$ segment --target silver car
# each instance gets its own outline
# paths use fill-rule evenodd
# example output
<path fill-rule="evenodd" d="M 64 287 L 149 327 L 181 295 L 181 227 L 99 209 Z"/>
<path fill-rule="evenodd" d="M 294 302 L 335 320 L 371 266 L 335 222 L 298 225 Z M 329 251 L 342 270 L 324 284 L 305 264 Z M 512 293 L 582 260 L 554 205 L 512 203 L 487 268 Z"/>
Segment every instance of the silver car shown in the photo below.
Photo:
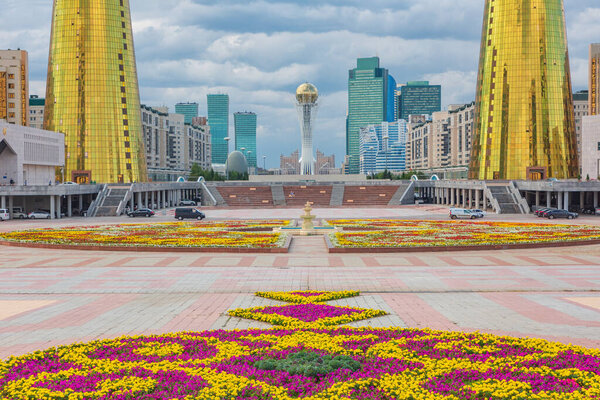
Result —
<path fill-rule="evenodd" d="M 30 219 L 51 219 L 51 214 L 47 212 L 43 211 L 34 211 L 30 213 L 29 212 L 28 217 Z"/>

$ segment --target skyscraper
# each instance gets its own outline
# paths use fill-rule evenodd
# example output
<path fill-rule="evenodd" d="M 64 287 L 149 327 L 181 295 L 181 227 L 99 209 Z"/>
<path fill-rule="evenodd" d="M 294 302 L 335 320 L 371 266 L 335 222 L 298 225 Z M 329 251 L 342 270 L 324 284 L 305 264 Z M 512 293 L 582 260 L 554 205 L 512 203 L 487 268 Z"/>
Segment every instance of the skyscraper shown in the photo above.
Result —
<path fill-rule="evenodd" d="M 83 2 L 76 0 L 54 0 L 53 17 L 49 59 L 44 125 L 46 129 L 65 133 L 66 155 L 65 179 L 83 182 L 95 181 L 99 183 L 147 181 L 147 172 L 141 122 L 140 102 L 130 14 L 129 0 L 108 0 L 97 2 Z"/>
<path fill-rule="evenodd" d="M 578 163 L 573 111 L 573 103 L 563 4 L 563 0 L 542 0 L 534 2 L 525 2 L 521 0 L 486 0 L 476 98 L 475 128 L 469 177 L 473 179 L 512 179 L 575 178 L 578 173 Z"/>
<path fill-rule="evenodd" d="M 224 164 L 226 163 L 229 150 L 227 138 L 229 137 L 229 96 L 226 94 L 207 94 L 208 116 L 208 123 L 211 129 L 212 151 L 212 163 L 217 164 Z"/>
<path fill-rule="evenodd" d="M 346 152 L 349 163 L 346 171 L 351 174 L 359 174 L 359 167 L 360 155 L 359 144 L 360 129 L 372 124 L 378 124 L 388 120 L 389 86 L 389 79 L 388 70 L 380 67 L 380 61 L 378 57 L 358 58 L 356 68 L 349 71 L 348 90 L 348 110 L 346 140 Z"/>
<path fill-rule="evenodd" d="M 600 43 L 595 44 L 591 44 L 590 47 L 589 74 L 589 115 L 600 115 Z"/>
<path fill-rule="evenodd" d="M 243 153 L 247 160 L 249 167 L 257 167 L 256 132 L 257 134 L 257 114 L 250 112 L 238 112 L 234 114 L 235 140 L 236 150 Z"/>
<path fill-rule="evenodd" d="M 198 103 L 177 103 L 175 106 L 175 113 L 184 115 L 184 122 L 187 124 L 191 124 L 193 119 L 194 118 L 198 117 L 199 107 Z"/>
<path fill-rule="evenodd" d="M 29 85 L 28 52 L 21 50 L 0 50 L 0 119 L 4 119 L 13 124 L 27 126 L 29 121 Z"/>
<path fill-rule="evenodd" d="M 408 121 L 409 115 L 431 115 L 435 112 L 441 111 L 441 85 L 430 85 L 428 81 L 412 81 L 400 87 L 399 93 L 397 98 L 398 104 L 398 113 L 397 118 Z"/>

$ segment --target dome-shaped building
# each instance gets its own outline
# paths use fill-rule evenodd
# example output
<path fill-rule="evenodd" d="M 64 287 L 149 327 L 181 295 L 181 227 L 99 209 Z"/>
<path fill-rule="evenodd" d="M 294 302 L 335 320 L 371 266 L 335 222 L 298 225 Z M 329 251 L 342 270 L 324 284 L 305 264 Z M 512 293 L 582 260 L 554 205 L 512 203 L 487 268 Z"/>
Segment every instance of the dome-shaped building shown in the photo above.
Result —
<path fill-rule="evenodd" d="M 239 174 L 248 174 L 248 163 L 246 157 L 239 151 L 234 151 L 229 154 L 226 163 L 226 172 L 228 176 L 231 172 L 235 172 Z"/>
<path fill-rule="evenodd" d="M 309 104 L 314 104 L 318 99 L 319 94 L 317 88 L 313 84 L 309 83 L 302 83 L 297 89 L 296 94 L 296 98 L 299 103 L 304 104 L 308 103 Z"/>

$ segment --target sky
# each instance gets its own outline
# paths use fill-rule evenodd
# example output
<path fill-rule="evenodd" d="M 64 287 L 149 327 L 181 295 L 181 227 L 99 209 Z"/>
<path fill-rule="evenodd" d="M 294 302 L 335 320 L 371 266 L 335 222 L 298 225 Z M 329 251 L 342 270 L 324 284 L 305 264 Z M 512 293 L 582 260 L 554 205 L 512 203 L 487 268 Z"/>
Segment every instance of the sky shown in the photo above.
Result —
<path fill-rule="evenodd" d="M 425 80 L 442 85 L 443 105 L 472 102 L 474 98 L 484 0 L 296 0 L 130 0 L 131 4 L 141 102 L 151 106 L 169 106 L 172 112 L 177 102 L 199 102 L 201 115 L 206 115 L 206 93 L 228 93 L 230 97 L 230 112 L 252 111 L 258 114 L 257 150 L 260 160 L 265 154 L 267 167 L 278 167 L 280 154 L 288 154 L 300 147 L 299 123 L 294 106 L 294 94 L 297 86 L 306 81 L 314 83 L 320 91 L 320 108 L 314 134 L 315 147 L 328 154 L 335 154 L 338 167 L 345 153 L 345 126 L 348 70 L 356 66 L 356 57 L 380 56 L 381 63 L 399 83 L 416 80 Z M 25 49 L 30 53 L 30 93 L 44 96 L 52 9 L 52 0 L 2 0 L 2 23 L 0 27 L 0 49 Z M 600 5 L 598 0 L 564 0 L 566 13 L 573 86 L 575 90 L 587 88 L 588 43 L 600 42 Z"/>

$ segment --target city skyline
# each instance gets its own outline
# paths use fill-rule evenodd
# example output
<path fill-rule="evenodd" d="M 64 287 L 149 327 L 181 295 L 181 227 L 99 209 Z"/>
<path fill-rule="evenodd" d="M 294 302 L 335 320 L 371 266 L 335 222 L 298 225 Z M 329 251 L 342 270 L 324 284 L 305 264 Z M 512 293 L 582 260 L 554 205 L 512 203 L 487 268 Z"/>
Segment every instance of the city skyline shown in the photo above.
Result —
<path fill-rule="evenodd" d="M 483 1 L 467 1 L 458 9 L 453 2 L 421 2 L 413 5 L 383 0 L 365 6 L 350 0 L 340 7 L 334 2 L 323 2 L 318 7 L 279 1 L 257 1 L 258 8 L 234 1 L 213 5 L 173 1 L 170 7 L 161 7 L 162 2 L 132 2 L 132 15 L 142 103 L 156 106 L 166 104 L 172 108 L 176 102 L 200 102 L 200 115 L 206 115 L 206 93 L 222 92 L 231 95 L 231 112 L 248 109 L 260 115 L 257 144 L 268 156 L 267 167 L 277 166 L 278 154 L 291 152 L 300 145 L 292 94 L 299 81 L 312 80 L 322 91 L 322 110 L 315 136 L 315 145 L 342 160 L 345 152 L 346 74 L 357 58 L 379 55 L 382 63 L 399 82 L 424 79 L 443 86 L 443 108 L 452 103 L 469 103 L 475 99 L 475 77 L 477 68 Z M 24 6 L 15 0 L 8 0 L 0 48 L 21 48 L 29 51 L 31 75 L 31 94 L 44 95 L 51 13 L 51 4 L 36 2 Z M 574 91 L 587 87 L 587 59 L 589 44 L 600 39 L 600 29 L 595 22 L 600 14 L 598 2 L 565 0 Z M 416 21 L 427 18 L 428 26 L 417 26 Z M 230 18 L 235 11 L 235 22 Z M 260 9 L 269 11 L 260 15 Z"/>

